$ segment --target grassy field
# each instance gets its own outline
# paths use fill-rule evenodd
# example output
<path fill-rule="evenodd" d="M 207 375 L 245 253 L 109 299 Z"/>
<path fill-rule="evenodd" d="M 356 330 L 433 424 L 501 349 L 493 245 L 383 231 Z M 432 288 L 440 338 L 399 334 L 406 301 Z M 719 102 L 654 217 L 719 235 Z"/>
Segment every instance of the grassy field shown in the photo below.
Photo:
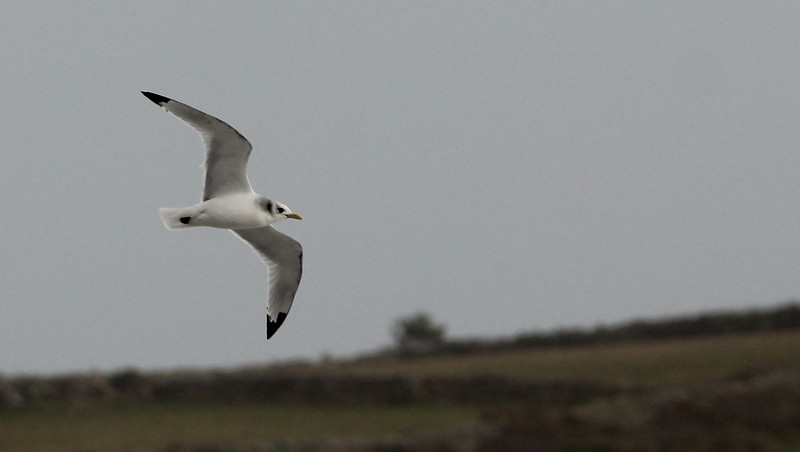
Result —
<path fill-rule="evenodd" d="M 757 334 L 708 337 L 653 342 L 616 344 L 556 349 L 541 349 L 477 354 L 462 356 L 421 358 L 412 360 L 394 359 L 344 363 L 332 367 L 341 372 L 371 375 L 449 376 L 459 377 L 490 374 L 529 380 L 557 379 L 562 380 L 579 380 L 592 379 L 618 383 L 654 386 L 673 385 L 702 382 L 749 370 L 800 368 L 800 330 Z"/>
<path fill-rule="evenodd" d="M 157 449 L 171 445 L 243 447 L 255 444 L 276 443 L 303 443 L 339 438 L 355 439 L 376 437 L 389 433 L 426 433 L 474 422 L 479 412 L 478 407 L 427 405 L 400 407 L 359 407 L 216 404 L 144 404 L 129 405 L 69 406 L 48 407 L 10 414 L 5 412 L 0 419 L 0 450 L 9 451 L 48 450 L 92 450 Z"/>
<path fill-rule="evenodd" d="M 394 434 L 405 436 L 431 433 L 452 427 L 477 425 L 486 413 L 510 405 L 509 401 L 489 405 L 417 402 L 392 406 L 347 404 L 312 404 L 226 403 L 218 402 L 190 403 L 115 400 L 89 403 L 52 402 L 21 408 L 0 410 L 0 450 L 17 451 L 50 450 L 164 450 L 170 446 L 241 446 L 282 443 L 289 444 L 373 438 Z M 525 381 L 576 381 L 597 380 L 652 388 L 659 391 L 691 390 L 739 374 L 781 372 L 800 372 L 800 331 L 688 339 L 649 343 L 632 343 L 560 349 L 544 349 L 458 356 L 409 359 L 379 359 L 247 370 L 242 372 L 279 372 L 283 374 L 296 374 L 428 377 L 466 377 L 480 375 L 494 375 Z"/>

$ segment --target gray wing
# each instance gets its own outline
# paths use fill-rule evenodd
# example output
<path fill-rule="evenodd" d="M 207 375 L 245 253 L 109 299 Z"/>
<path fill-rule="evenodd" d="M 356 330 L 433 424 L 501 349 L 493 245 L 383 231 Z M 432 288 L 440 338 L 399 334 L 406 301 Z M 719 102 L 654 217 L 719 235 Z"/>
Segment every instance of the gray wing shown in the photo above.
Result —
<path fill-rule="evenodd" d="M 289 312 L 299 285 L 302 273 L 302 247 L 298 242 L 268 225 L 260 228 L 231 230 L 246 242 L 258 253 L 268 266 L 269 272 L 269 283 L 267 313 L 267 339 L 271 338 L 282 324 Z"/>
<path fill-rule="evenodd" d="M 205 167 L 206 171 L 203 201 L 226 194 L 253 191 L 246 175 L 246 165 L 252 146 L 247 139 L 228 124 L 216 118 L 182 103 L 160 95 L 148 92 L 141 92 L 149 99 L 188 124 L 200 134 L 206 149 Z"/>

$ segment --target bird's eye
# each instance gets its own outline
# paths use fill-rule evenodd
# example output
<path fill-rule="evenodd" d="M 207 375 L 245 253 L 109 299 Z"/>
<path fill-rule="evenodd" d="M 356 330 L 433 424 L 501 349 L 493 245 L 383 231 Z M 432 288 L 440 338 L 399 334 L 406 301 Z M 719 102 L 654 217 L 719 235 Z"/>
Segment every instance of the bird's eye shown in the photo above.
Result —
<path fill-rule="evenodd" d="M 280 207 L 277 208 L 278 213 L 282 213 L 286 210 L 284 208 Z"/>

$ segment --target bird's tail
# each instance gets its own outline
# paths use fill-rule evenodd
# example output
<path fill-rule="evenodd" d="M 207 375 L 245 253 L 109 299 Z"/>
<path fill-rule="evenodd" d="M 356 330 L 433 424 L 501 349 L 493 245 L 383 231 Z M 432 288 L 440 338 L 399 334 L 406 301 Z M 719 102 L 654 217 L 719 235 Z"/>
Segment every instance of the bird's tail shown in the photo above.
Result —
<path fill-rule="evenodd" d="M 195 226 L 191 224 L 192 218 L 190 214 L 190 209 L 186 208 L 160 208 L 159 213 L 162 221 L 166 228 L 171 229 L 177 229 Z"/>

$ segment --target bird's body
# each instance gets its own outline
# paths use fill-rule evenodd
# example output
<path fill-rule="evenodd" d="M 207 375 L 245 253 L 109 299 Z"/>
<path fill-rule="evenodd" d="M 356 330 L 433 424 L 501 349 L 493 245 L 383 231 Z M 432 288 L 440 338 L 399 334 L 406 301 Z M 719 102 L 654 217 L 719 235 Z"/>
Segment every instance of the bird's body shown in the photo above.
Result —
<path fill-rule="evenodd" d="M 253 192 L 229 194 L 207 200 L 186 208 L 163 208 L 159 210 L 163 221 L 168 228 L 172 229 L 184 227 L 202 226 L 226 229 L 242 229 L 257 228 L 269 225 L 275 222 L 276 218 L 266 213 L 260 206 L 259 201 L 262 197 Z M 180 218 L 190 218 L 183 224 Z"/>
<path fill-rule="evenodd" d="M 269 299 L 267 307 L 267 339 L 271 338 L 284 321 L 293 302 L 302 275 L 302 248 L 298 242 L 274 229 L 271 224 L 286 218 L 303 219 L 284 204 L 256 194 L 251 187 L 246 175 L 246 165 L 252 147 L 245 137 L 223 121 L 179 102 L 154 93 L 142 92 L 147 98 L 190 125 L 201 135 L 206 149 L 206 176 L 202 202 L 186 208 L 163 208 L 158 211 L 166 228 L 175 229 L 201 226 L 228 229 L 251 246 L 267 264 L 269 271 Z"/>

